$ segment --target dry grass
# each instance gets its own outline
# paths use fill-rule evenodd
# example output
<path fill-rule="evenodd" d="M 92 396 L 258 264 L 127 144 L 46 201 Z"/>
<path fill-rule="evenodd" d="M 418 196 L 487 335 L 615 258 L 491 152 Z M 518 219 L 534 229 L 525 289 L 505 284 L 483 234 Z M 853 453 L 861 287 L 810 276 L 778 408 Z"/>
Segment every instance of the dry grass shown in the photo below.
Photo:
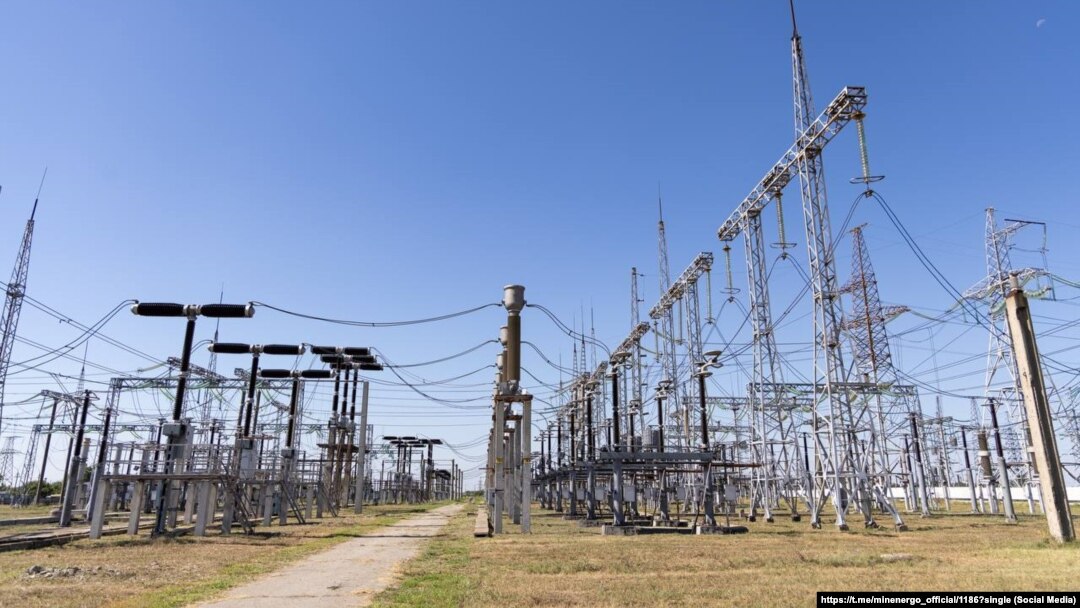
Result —
<path fill-rule="evenodd" d="M 59 506 L 55 505 L 32 505 L 22 506 L 0 505 L 0 520 L 9 519 L 28 518 L 48 515 Z"/>
<path fill-rule="evenodd" d="M 907 532 L 855 529 L 842 534 L 827 520 L 822 531 L 778 517 L 776 523 L 751 522 L 748 535 L 726 536 L 655 535 L 631 537 L 601 537 L 597 528 L 582 528 L 550 512 L 536 510 L 531 537 L 514 533 L 515 526 L 505 526 L 510 533 L 491 539 L 471 539 L 472 518 L 465 512 L 452 520 L 447 537 L 435 540 L 423 555 L 407 565 L 404 584 L 379 596 L 377 606 L 462 606 L 467 607 L 544 606 L 771 606 L 810 605 L 817 590 L 1075 590 L 1080 579 L 1080 543 L 1060 547 L 1047 539 L 1043 518 L 1022 515 L 1019 525 L 1007 525 L 999 518 L 953 514 L 924 519 L 909 515 Z"/>
<path fill-rule="evenodd" d="M 366 508 L 363 515 L 346 514 L 339 518 L 327 518 L 305 526 L 274 527 L 253 536 L 242 535 L 151 539 L 147 537 L 107 537 L 98 541 L 79 541 L 60 547 L 0 554 L 0 606 L 18 605 L 23 608 L 115 606 L 126 607 L 157 607 L 180 606 L 206 598 L 304 556 L 435 506 L 386 505 Z M 75 576 L 50 578 L 27 576 L 26 570 L 35 564 L 49 568 L 80 568 Z"/>

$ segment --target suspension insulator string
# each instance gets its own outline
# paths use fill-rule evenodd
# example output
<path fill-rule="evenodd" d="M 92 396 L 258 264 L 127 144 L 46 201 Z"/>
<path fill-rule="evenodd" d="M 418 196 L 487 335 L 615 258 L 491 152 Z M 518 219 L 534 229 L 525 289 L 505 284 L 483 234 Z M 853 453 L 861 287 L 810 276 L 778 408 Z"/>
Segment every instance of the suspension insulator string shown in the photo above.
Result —
<path fill-rule="evenodd" d="M 706 296 L 707 312 L 706 323 L 711 324 L 715 323 L 712 312 L 712 304 L 711 295 L 712 291 L 711 286 L 711 267 L 705 270 L 706 282 L 706 286 L 707 298 Z"/>
<path fill-rule="evenodd" d="M 795 243 L 791 243 L 786 240 L 786 232 L 783 209 L 782 196 L 782 192 L 776 190 L 772 197 L 775 203 L 777 218 L 778 233 L 779 241 L 773 245 L 781 250 L 781 257 L 785 259 L 788 255 L 787 250 L 794 247 Z"/>
<path fill-rule="evenodd" d="M 874 176 L 870 174 L 869 160 L 868 155 L 868 148 L 866 142 L 864 122 L 865 113 L 861 112 L 856 112 L 852 117 L 856 124 L 857 134 L 860 153 L 862 176 L 851 179 L 851 183 L 861 183 L 865 185 L 867 196 L 873 192 L 869 184 L 884 179 L 884 176 Z"/>
<path fill-rule="evenodd" d="M 728 295 L 728 302 L 734 302 L 734 295 L 739 291 L 733 287 L 733 279 L 731 259 L 731 249 L 729 241 L 725 241 L 723 249 L 725 256 L 725 266 L 727 286 L 725 291 Z"/>

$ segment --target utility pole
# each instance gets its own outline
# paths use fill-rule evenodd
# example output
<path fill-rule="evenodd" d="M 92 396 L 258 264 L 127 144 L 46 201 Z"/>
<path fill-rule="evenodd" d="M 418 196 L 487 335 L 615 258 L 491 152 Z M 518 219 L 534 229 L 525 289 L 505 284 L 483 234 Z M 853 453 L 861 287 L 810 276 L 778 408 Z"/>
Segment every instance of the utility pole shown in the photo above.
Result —
<path fill-rule="evenodd" d="M 1006 297 L 1006 308 L 1012 347 L 1028 421 L 1032 446 L 1043 498 L 1042 505 L 1046 516 L 1050 534 L 1059 543 L 1075 540 L 1075 533 L 1071 519 L 1064 477 L 1054 431 L 1052 415 L 1046 392 L 1039 353 L 1027 298 L 1020 286 L 1016 274 L 1010 276 L 1010 289 Z"/>

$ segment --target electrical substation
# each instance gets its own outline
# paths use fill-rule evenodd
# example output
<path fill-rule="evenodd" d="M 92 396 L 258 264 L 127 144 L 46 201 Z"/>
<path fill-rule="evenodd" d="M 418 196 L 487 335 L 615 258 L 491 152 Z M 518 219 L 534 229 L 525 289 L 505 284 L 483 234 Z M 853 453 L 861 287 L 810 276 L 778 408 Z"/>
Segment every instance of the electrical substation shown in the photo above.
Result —
<path fill-rule="evenodd" d="M 662 204 L 658 224 L 659 299 L 642 320 L 637 268 L 631 270 L 630 333 L 611 350 L 583 331 L 576 334 L 573 379 L 559 392 L 562 401 L 536 439 L 530 435 L 529 396 L 520 391 L 520 317 L 512 311 L 503 335 L 487 481 L 490 515 L 486 530 L 478 521 L 477 536 L 502 532 L 504 513 L 528 532 L 528 513 L 521 508 L 534 494 L 542 506 L 615 535 L 665 532 L 746 533 L 746 522 L 772 522 L 781 515 L 821 529 L 826 518 L 841 531 L 854 524 L 907 530 L 907 519 L 951 511 L 953 499 L 968 502 L 972 512 L 1016 522 L 1016 501 L 1032 513 L 1045 513 L 1052 537 L 1061 542 L 1075 539 L 1066 490 L 1066 470 L 1074 483 L 1080 480 L 1080 440 L 1075 399 L 1044 382 L 1032 326 L 1018 311 L 1026 311 L 1029 293 L 1041 297 L 1052 292 L 1054 278 L 1046 267 L 1014 267 L 1009 259 L 1016 233 L 1045 226 L 1024 220 L 998 220 L 993 209 L 986 209 L 986 278 L 962 293 L 947 285 L 957 302 L 991 336 L 985 394 L 948 396 L 969 400 L 971 415 L 965 419 L 940 414 L 923 408 L 920 388 L 892 362 L 888 323 L 908 309 L 883 304 L 862 225 L 840 235 L 832 232 L 823 161 L 825 149 L 849 125 L 854 126 L 862 172 L 851 182 L 864 188 L 860 198 L 879 204 L 906 239 L 909 235 L 876 187 L 884 176 L 872 174 L 865 125 L 869 97 L 864 87 L 846 86 L 819 111 L 815 109 L 793 7 L 791 49 L 796 139 L 717 229 L 726 302 L 745 289 L 742 309 L 753 340 L 741 349 L 752 351 L 739 394 L 709 395 L 710 370 L 743 353 L 706 349 L 703 329 L 715 324 L 712 273 L 717 260 L 712 252 L 700 252 L 674 280 L 671 275 Z M 770 253 L 763 226 L 769 205 L 775 208 L 778 261 L 795 264 L 796 247 L 785 229 L 784 193 L 789 185 L 799 190 L 807 257 L 803 295 L 813 301 L 813 375 L 786 372 L 775 329 L 791 308 L 775 318 L 770 299 Z M 844 281 L 834 252 L 841 237 L 851 238 L 852 266 Z M 731 253 L 739 239 L 745 252 L 745 287 L 736 287 Z M 1003 375 L 1013 379 L 1005 388 L 990 390 L 992 379 Z M 1063 464 L 1055 432 L 1072 450 Z M 508 286 L 507 303 L 521 298 Z M 501 403 L 524 405 L 520 414 Z M 651 334 L 651 350 L 641 343 Z"/>
<path fill-rule="evenodd" d="M 190 544 L 246 542 L 262 547 L 316 533 L 347 546 L 372 530 L 357 531 L 372 520 L 391 528 L 417 520 L 433 544 L 460 541 L 494 551 L 543 538 L 600 547 L 621 559 L 639 542 L 685 542 L 704 551 L 754 546 L 760 537 L 805 534 L 811 542 L 863 534 L 904 541 L 937 535 L 936 523 L 962 517 L 971 534 L 1036 523 L 1047 548 L 1073 549 L 1080 490 L 1080 372 L 1069 354 L 1079 320 L 1052 316 L 1043 308 L 1076 299 L 1058 294 L 1080 283 L 1052 270 L 1055 219 L 1021 218 L 990 206 L 967 221 L 982 231 L 980 278 L 958 286 L 941 269 L 939 255 L 919 245 L 927 230 L 890 201 L 890 185 L 871 155 L 876 100 L 870 87 L 851 83 L 815 104 L 794 2 L 789 2 L 793 130 L 756 174 L 745 176 L 749 194 L 694 216 L 694 232 L 670 239 L 694 244 L 688 264 L 669 260 L 669 230 L 678 206 L 648 195 L 649 264 L 623 259 L 630 278 L 619 310 L 573 308 L 522 272 L 478 294 L 441 294 L 485 304 L 404 321 L 356 321 L 254 295 L 207 302 L 178 291 L 171 302 L 125 299 L 95 323 L 84 323 L 35 297 L 30 267 L 36 220 L 49 203 L 44 174 L 23 231 L 0 317 L 0 534 L 0 554 L 114 546 L 118 538 L 163 553 Z M 80 335 L 58 348 L 19 331 L 24 306 Z M 105 329 L 115 318 L 138 324 L 138 333 L 168 336 L 169 352 L 111 337 Z M 86 354 L 99 342 L 137 360 L 142 367 L 117 369 Z M 486 340 L 465 350 L 448 322 L 481 324 Z M 929 309 L 894 297 L 931 289 L 950 303 L 947 310 Z M 874 261 L 899 259 L 912 268 L 909 278 L 875 272 Z M 440 307 L 421 277 L 409 277 L 410 299 Z M 412 552 L 369 576 L 391 581 L 422 541 L 412 540 Z M 271 317 L 276 331 L 252 340 L 244 325 Z M 559 575 L 582 559 L 571 555 L 564 564 L 534 566 L 530 573 Z M 379 284 L 363 297 L 406 299 L 406 291 Z M 396 354 L 404 343 L 431 359 L 399 364 Z M 474 354 L 485 365 L 468 373 L 431 371 L 443 365 L 470 365 Z M 54 362 L 80 366 L 77 377 L 49 369 Z M 597 321 L 626 333 L 598 336 Z M 116 281 L 107 288 L 128 291 L 141 284 Z M 788 127 L 791 116 L 756 116 Z M 987 347 L 970 355 L 961 339 Z M 864 223 L 867 208 L 886 222 Z M 873 565 L 910 560 L 900 553 Z M 246 605 L 242 594 L 219 605 Z M 959 385 L 977 367 L 974 386 Z M 418 332 L 398 342 L 394 330 Z M 553 594 L 550 606 L 574 602 Z M 540 251 L 522 246 L 509 257 Z M 48 374 L 31 383 L 24 372 Z M 74 311 L 78 298 L 57 307 Z M 346 586 L 339 593 L 371 593 Z"/>

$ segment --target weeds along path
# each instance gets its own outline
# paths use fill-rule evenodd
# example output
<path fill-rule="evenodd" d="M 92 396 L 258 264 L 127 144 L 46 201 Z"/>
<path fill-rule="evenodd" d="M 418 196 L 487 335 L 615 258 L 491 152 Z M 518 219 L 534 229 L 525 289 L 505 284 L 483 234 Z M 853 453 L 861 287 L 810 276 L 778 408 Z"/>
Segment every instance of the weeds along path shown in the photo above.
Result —
<path fill-rule="evenodd" d="M 426 538 L 439 534 L 450 518 L 461 509 L 462 505 L 448 505 L 376 530 L 369 534 L 343 543 L 246 584 L 234 588 L 218 599 L 198 604 L 201 608 L 296 608 L 338 606 L 367 606 L 374 595 L 394 582 L 401 564 L 415 555 Z"/>

